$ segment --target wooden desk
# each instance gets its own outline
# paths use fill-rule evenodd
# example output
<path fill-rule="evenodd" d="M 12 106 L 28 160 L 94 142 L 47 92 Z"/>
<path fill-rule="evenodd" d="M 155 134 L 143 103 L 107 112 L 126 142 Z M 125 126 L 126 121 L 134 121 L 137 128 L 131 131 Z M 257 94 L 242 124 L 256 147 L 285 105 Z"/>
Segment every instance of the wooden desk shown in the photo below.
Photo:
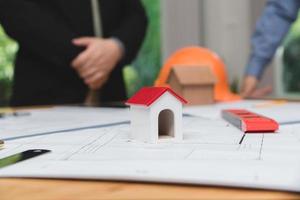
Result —
<path fill-rule="evenodd" d="M 84 200 L 94 199 L 101 200 L 117 200 L 121 199 L 130 200 L 189 200 L 220 200 L 224 199 L 233 200 L 287 200 L 300 199 L 300 194 L 294 193 L 256 190 L 238 189 L 233 188 L 211 187 L 197 186 L 175 185 L 152 184 L 117 182 L 89 181 L 56 180 L 27 179 L 0 179 L 0 200 L 13 200 L 17 199 L 28 200 L 54 200 Z"/>
<path fill-rule="evenodd" d="M 272 200 L 285 200 L 300 199 L 300 194 L 280 192 L 260 191 L 241 189 L 219 188 L 211 187 L 189 186 L 171 185 L 149 184 L 128 183 L 85 181 L 50 180 L 20 179 L 0 179 L 0 200 L 13 200 L 17 199 L 28 200 L 46 200 L 50 199 L 61 200 L 87 200 L 91 199 L 104 200 L 117 200 L 121 199 L 132 200 L 180 200 L 202 200 L 220 200 L 224 199 L 233 200 Z"/>

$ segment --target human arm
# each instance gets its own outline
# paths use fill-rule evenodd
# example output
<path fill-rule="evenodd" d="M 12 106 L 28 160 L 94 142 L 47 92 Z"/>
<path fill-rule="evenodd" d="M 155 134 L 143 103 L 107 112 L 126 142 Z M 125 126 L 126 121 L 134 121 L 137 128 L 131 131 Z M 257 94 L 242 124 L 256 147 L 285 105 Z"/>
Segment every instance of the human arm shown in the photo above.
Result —
<path fill-rule="evenodd" d="M 80 54 L 77 58 L 73 60 L 72 65 L 78 72 L 85 82 L 92 89 L 99 89 L 105 82 L 108 78 L 111 72 L 117 67 L 123 67 L 134 59 L 142 43 L 145 34 L 147 23 L 147 18 L 140 1 L 134 0 L 122 0 L 124 1 L 119 1 L 123 11 L 122 16 L 118 19 L 120 23 L 117 28 L 110 33 L 108 38 L 79 38 L 73 41 L 76 46 L 85 46 L 86 50 Z"/>
<path fill-rule="evenodd" d="M 261 17 L 257 23 L 255 31 L 252 38 L 252 52 L 248 63 L 246 69 L 245 77 L 244 77 L 241 95 L 245 97 L 253 96 L 252 95 L 255 91 L 258 83 L 267 65 L 271 60 L 279 46 L 289 30 L 291 25 L 296 19 L 298 15 L 298 11 L 300 7 L 300 1 L 296 0 L 269 0 L 265 8 Z"/>
<path fill-rule="evenodd" d="M 124 55 L 120 61 L 125 65 L 133 61 L 140 49 L 146 34 L 147 27 L 148 23 L 148 19 L 144 8 L 140 0 L 123 0 L 124 14 L 124 18 L 117 29 L 111 34 L 111 37 L 116 38 L 120 40 L 124 46 Z"/>

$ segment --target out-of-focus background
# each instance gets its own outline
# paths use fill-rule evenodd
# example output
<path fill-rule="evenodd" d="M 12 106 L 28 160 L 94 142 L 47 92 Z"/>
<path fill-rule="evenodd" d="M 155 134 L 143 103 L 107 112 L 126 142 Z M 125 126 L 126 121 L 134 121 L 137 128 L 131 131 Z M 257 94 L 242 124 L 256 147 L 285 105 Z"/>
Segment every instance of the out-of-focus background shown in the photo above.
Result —
<path fill-rule="evenodd" d="M 250 40 L 256 21 L 260 15 L 266 1 L 264 0 L 232 0 L 228 1 L 212 0 L 191 0 L 187 1 L 179 0 L 143 0 L 146 9 L 150 20 L 147 36 L 142 49 L 137 58 L 133 63 L 125 68 L 124 73 L 124 77 L 126 81 L 128 95 L 132 95 L 137 90 L 141 87 L 147 85 L 152 85 L 164 61 L 171 53 L 180 48 L 190 45 L 200 45 L 211 49 L 219 54 L 225 61 L 230 82 L 233 90 L 238 91 L 250 51 Z M 281 50 L 279 49 L 275 58 L 261 82 L 261 85 L 273 85 L 273 96 L 300 97 L 300 56 L 299 61 L 295 58 L 284 57 Z M 13 77 L 13 69 L 15 56 L 18 50 L 18 44 L 6 36 L 4 30 L 0 26 L 0 106 L 7 106 L 11 92 Z M 297 20 L 294 25 L 289 34 L 282 45 L 281 49 L 286 48 L 297 49 L 297 43 L 300 49 L 300 20 Z M 292 48 L 290 44 L 294 44 Z"/>

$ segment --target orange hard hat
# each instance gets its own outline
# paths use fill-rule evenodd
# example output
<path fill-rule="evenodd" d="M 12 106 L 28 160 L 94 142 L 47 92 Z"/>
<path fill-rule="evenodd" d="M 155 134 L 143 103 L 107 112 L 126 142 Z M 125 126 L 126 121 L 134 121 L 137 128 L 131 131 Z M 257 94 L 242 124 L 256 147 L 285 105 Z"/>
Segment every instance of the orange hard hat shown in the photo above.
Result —
<path fill-rule="evenodd" d="M 200 66 L 207 66 L 211 69 L 217 80 L 214 89 L 214 95 L 215 101 L 229 101 L 240 100 L 241 97 L 231 92 L 229 86 L 224 62 L 221 59 L 217 54 L 208 49 L 200 47 L 187 47 L 182 49 L 181 49 L 176 52 L 168 58 L 166 62 L 162 68 L 158 77 L 155 82 L 155 86 L 159 87 L 168 86 L 167 83 L 170 72 L 172 67 L 177 66 L 187 67 Z"/>

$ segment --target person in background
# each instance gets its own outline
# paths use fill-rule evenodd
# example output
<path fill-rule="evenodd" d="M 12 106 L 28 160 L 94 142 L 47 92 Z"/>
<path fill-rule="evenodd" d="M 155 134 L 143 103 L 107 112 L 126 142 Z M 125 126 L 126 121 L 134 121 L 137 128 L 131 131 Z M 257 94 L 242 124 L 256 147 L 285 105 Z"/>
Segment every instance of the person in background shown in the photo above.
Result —
<path fill-rule="evenodd" d="M 260 97 L 270 92 L 271 88 L 267 87 L 259 89 L 257 87 L 259 80 L 262 76 L 265 69 L 273 57 L 277 49 L 287 34 L 289 30 L 292 23 L 297 19 L 298 13 L 300 6 L 300 0 L 268 0 L 265 8 L 261 17 L 257 23 L 255 32 L 252 38 L 252 53 L 249 60 L 246 70 L 246 74 L 243 81 L 243 87 L 242 85 L 241 95 L 246 98 L 255 98 Z"/>
<path fill-rule="evenodd" d="M 33 0 L 0 0 L 0 22 L 4 27 L 8 35 L 19 43 L 19 51 L 16 59 L 13 91 L 11 106 L 65 104 L 84 103 L 89 90 L 96 90 L 102 102 L 113 101 L 121 101 L 126 99 L 126 93 L 122 73 L 122 68 L 133 60 L 140 48 L 145 35 L 147 24 L 147 18 L 140 0 L 99 0 L 98 12 L 101 17 L 101 26 L 103 33 L 102 37 L 95 37 L 91 0 L 51 0 L 47 1 Z"/>

